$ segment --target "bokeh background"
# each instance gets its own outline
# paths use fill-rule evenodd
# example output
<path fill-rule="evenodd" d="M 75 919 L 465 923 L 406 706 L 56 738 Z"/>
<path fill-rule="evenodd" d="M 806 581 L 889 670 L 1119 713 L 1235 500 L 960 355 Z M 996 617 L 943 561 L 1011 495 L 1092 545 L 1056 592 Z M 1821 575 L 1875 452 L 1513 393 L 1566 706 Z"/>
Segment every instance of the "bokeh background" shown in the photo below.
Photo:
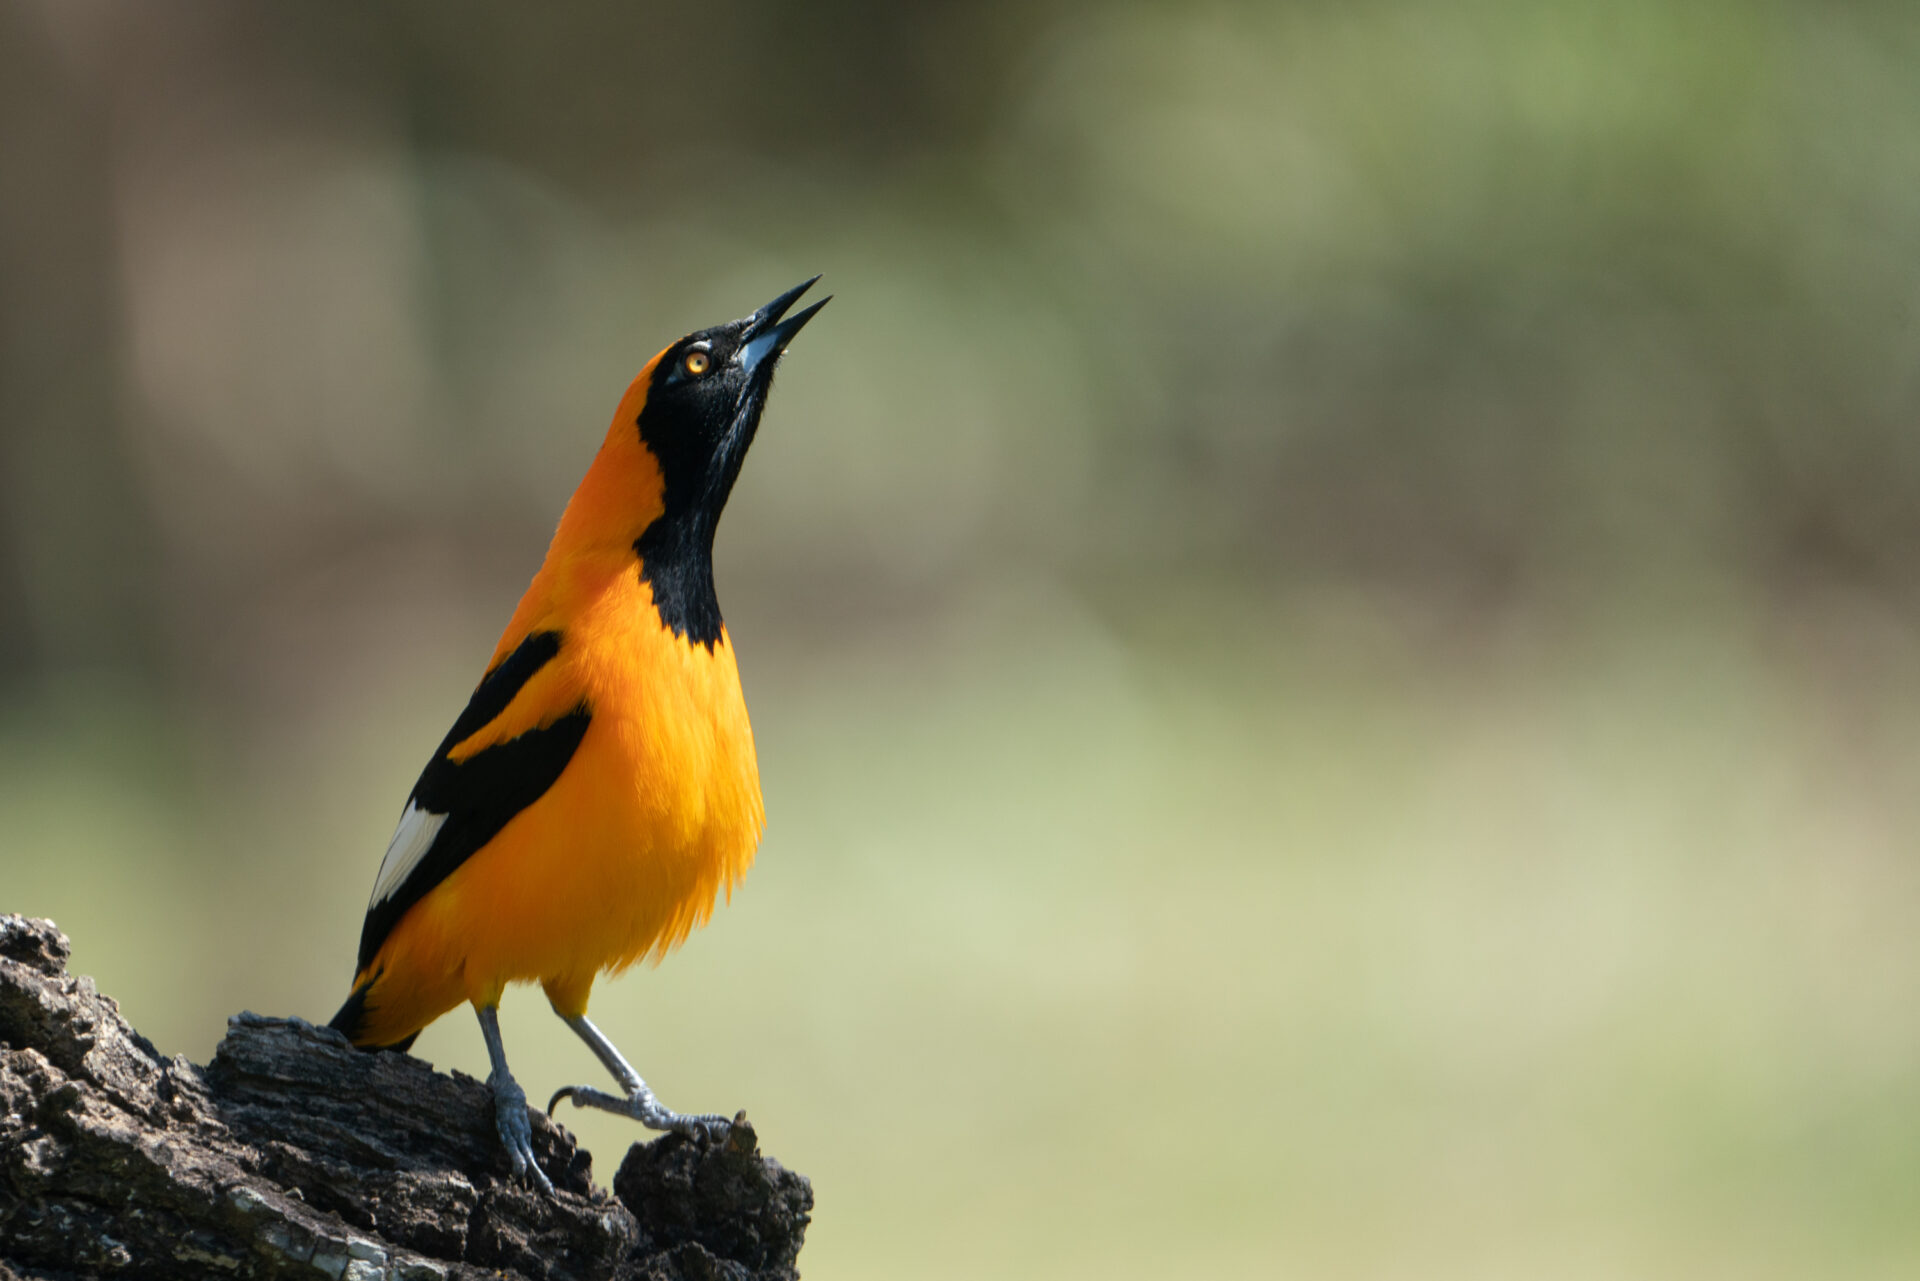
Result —
<path fill-rule="evenodd" d="M 0 908 L 55 917 L 99 982 L 166 1051 L 207 1057 L 235 1009 L 328 1016 L 347 983 L 365 894 L 407 788 L 467 693 L 631 373 L 662 345 L 822 270 L 838 300 L 795 346 L 720 537 L 718 577 L 756 719 L 771 826 L 735 903 L 664 966 L 600 988 L 594 1012 L 674 1107 L 751 1111 L 770 1150 L 814 1178 L 819 1210 L 802 1262 L 815 1277 L 1894 1278 L 1920 1261 L 1920 10 L 1909 4 L 1679 0 L 1255 3 L 180 4 L 0 3 Z M 507 1001 L 509 1049 L 532 1095 L 596 1072 L 528 990 Z M 472 1018 L 451 1015 L 418 1045 L 438 1065 L 485 1070 Z M 571 1113 L 607 1178 L 632 1128 Z"/>

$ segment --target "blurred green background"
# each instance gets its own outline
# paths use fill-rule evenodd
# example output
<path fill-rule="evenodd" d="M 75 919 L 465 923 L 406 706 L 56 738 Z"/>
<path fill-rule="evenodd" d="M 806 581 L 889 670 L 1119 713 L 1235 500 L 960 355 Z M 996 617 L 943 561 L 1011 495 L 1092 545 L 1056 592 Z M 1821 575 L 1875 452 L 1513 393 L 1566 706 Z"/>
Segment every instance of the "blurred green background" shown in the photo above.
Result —
<path fill-rule="evenodd" d="M 758 866 L 733 904 L 666 965 L 600 987 L 594 1012 L 673 1107 L 751 1111 L 769 1150 L 814 1178 L 819 1210 L 802 1262 L 815 1277 L 1895 1278 L 1920 1270 L 1920 26 L 1912 4 L 1665 0 L 1188 4 L 168 5 L 0 2 L 0 908 L 55 917 L 99 982 L 165 1050 L 206 1058 L 235 1009 L 327 1017 L 345 992 L 366 892 L 408 787 L 470 688 L 630 375 L 659 347 L 821 270 L 837 301 L 796 345 L 720 535 L 718 575 L 758 731 L 770 823 Z M 597 1075 L 587 1054 L 526 990 L 505 1006 L 509 1050 L 531 1095 Z M 436 1064 L 485 1071 L 472 1017 L 453 1014 L 418 1044 Z M 632 1127 L 569 1111 L 607 1179 Z"/>

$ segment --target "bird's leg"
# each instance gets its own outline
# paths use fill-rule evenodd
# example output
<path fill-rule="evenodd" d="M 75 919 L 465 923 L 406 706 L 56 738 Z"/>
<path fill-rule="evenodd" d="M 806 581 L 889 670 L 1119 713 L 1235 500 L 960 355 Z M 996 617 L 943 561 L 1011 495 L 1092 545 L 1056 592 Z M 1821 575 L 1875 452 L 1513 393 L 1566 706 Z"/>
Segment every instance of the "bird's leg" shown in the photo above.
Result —
<path fill-rule="evenodd" d="M 664 1107 L 620 1052 L 584 1015 L 563 1017 L 564 1021 L 584 1040 L 625 1092 L 622 1098 L 585 1085 L 561 1088 L 547 1107 L 550 1114 L 562 1098 L 571 1097 L 576 1107 L 590 1107 L 629 1117 L 654 1130 L 676 1132 L 693 1139 L 703 1135 L 723 1139 L 732 1123 L 731 1119 L 717 1114 L 678 1114 Z"/>
<path fill-rule="evenodd" d="M 491 1062 L 488 1084 L 494 1097 L 496 1127 L 515 1176 L 532 1183 L 549 1195 L 553 1193 L 552 1184 L 537 1163 L 531 1144 L 531 1127 L 525 1092 L 510 1074 L 498 1023 L 497 1006 L 477 1006 L 476 1010 Z"/>

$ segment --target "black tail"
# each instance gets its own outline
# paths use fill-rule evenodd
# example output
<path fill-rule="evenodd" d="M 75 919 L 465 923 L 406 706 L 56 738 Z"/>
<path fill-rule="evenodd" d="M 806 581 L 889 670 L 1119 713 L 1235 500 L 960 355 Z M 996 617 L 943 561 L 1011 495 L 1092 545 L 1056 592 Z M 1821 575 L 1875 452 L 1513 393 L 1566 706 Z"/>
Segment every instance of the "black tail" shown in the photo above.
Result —
<path fill-rule="evenodd" d="M 359 1048 L 370 1051 L 379 1050 L 391 1050 L 404 1053 L 409 1050 L 420 1033 L 416 1032 L 397 1042 L 385 1045 L 370 1044 L 365 1041 L 366 993 L 371 986 L 370 982 L 356 987 L 341 1008 L 329 1022 L 328 1026 L 343 1033 Z"/>

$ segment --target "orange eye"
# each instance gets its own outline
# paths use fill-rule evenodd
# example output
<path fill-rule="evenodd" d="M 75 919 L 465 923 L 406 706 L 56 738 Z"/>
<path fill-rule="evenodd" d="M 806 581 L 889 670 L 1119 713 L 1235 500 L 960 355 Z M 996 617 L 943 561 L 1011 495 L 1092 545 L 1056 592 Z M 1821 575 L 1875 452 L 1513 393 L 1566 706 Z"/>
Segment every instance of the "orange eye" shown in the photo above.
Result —
<path fill-rule="evenodd" d="M 687 373 L 693 375 L 702 375 L 710 368 L 710 357 L 705 351 L 695 350 L 687 354 L 684 359 L 683 366 Z"/>

